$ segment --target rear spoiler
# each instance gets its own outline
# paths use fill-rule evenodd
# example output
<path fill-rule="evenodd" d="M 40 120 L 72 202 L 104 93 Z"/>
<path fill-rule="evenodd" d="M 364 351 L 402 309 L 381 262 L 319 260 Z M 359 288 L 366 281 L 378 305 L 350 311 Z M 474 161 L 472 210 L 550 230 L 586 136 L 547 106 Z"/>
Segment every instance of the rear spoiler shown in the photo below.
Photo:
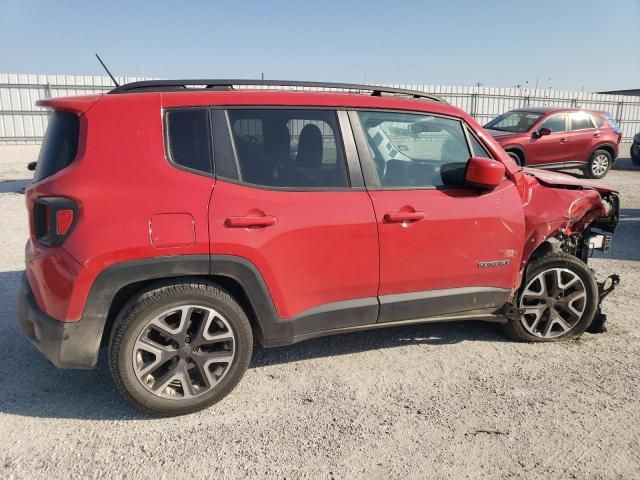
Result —
<path fill-rule="evenodd" d="M 36 106 L 52 109 L 58 111 L 65 111 L 81 115 L 85 113 L 102 98 L 102 95 L 84 95 L 86 96 L 65 97 L 42 99 L 36 102 Z"/>

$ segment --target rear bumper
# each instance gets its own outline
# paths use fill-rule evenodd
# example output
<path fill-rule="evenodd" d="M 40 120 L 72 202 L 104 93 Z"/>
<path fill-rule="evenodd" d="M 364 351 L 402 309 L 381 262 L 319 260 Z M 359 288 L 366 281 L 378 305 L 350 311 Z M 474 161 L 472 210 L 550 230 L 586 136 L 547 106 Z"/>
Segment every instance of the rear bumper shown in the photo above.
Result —
<path fill-rule="evenodd" d="M 19 324 L 23 332 L 31 342 L 51 363 L 60 368 L 89 369 L 96 366 L 99 344 L 100 332 L 96 331 L 96 325 L 92 322 L 61 322 L 49 316 L 38 307 L 30 287 L 24 276 L 18 299 L 17 307 Z"/>

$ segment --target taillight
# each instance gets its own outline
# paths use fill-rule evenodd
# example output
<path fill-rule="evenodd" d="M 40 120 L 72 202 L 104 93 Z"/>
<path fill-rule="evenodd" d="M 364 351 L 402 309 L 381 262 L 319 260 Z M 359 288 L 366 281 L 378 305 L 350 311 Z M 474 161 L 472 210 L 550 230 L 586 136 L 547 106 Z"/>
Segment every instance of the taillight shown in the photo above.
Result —
<path fill-rule="evenodd" d="M 58 246 L 62 244 L 72 232 L 77 220 L 78 214 L 78 209 L 76 204 L 72 199 L 61 197 L 40 197 L 35 200 L 33 212 L 34 230 L 34 234 L 37 240 L 44 245 L 49 246 Z"/>

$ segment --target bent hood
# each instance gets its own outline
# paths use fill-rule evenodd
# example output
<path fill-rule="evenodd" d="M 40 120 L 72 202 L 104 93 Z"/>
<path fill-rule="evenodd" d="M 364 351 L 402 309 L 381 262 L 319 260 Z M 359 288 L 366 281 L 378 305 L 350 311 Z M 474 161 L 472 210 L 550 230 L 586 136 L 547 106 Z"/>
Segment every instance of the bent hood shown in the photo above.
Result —
<path fill-rule="evenodd" d="M 578 187 L 591 188 L 603 193 L 612 192 L 617 193 L 617 190 L 605 185 L 604 185 L 588 180 L 579 179 L 567 174 L 526 167 L 522 170 L 527 174 L 534 176 L 540 183 L 550 186 L 559 186 Z"/>

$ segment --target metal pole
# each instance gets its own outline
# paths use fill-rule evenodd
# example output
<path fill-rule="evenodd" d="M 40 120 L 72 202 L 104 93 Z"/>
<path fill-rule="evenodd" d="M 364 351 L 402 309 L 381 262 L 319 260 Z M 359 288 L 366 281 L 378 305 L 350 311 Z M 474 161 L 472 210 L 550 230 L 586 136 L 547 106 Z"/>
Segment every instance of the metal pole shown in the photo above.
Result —
<path fill-rule="evenodd" d="M 620 101 L 619 103 L 618 101 L 618 106 L 616 114 L 616 119 L 619 124 L 621 124 L 622 118 L 622 114 L 624 105 L 624 101 Z"/>
<path fill-rule="evenodd" d="M 472 93 L 471 96 L 471 115 L 474 119 L 476 118 L 477 102 L 478 97 L 478 93 Z"/>

